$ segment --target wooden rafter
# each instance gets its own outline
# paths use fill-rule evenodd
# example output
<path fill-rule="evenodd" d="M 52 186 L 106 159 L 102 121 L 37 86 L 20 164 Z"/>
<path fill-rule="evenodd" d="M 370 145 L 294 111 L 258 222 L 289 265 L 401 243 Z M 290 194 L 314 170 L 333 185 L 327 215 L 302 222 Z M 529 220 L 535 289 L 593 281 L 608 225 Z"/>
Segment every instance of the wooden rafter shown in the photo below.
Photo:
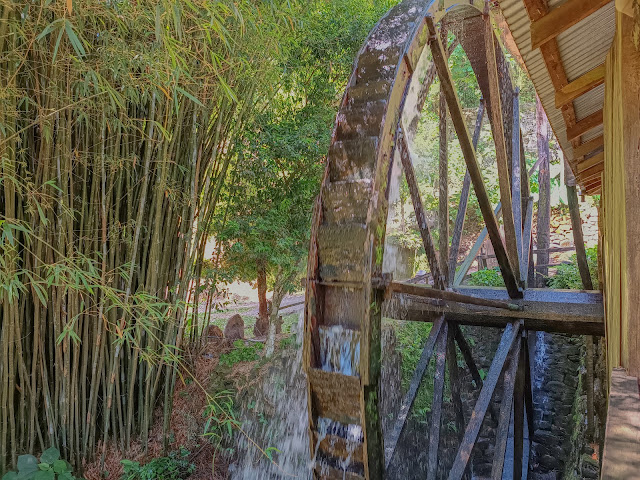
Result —
<path fill-rule="evenodd" d="M 601 163 L 603 163 L 604 159 L 604 152 L 595 155 L 578 163 L 577 167 L 578 171 L 578 175 L 582 174 L 582 173 L 590 168 L 595 166 Z"/>
<path fill-rule="evenodd" d="M 583 157 L 588 154 L 603 146 L 604 144 L 604 139 L 602 135 L 577 146 L 573 149 L 574 153 L 574 159 L 577 158 Z"/>
<path fill-rule="evenodd" d="M 604 162 L 600 162 L 584 170 L 578 174 L 577 178 L 579 182 L 584 183 L 587 181 L 600 176 L 601 173 L 604 169 Z"/>
<path fill-rule="evenodd" d="M 569 0 L 562 5 L 554 9 L 539 19 L 531 23 L 531 39 L 532 49 L 537 49 L 543 44 L 555 38 L 560 34 L 587 17 L 610 2 L 610 0 Z"/>
<path fill-rule="evenodd" d="M 596 87 L 604 83 L 605 67 L 603 64 L 588 72 L 568 84 L 556 92 L 555 97 L 555 104 L 556 108 L 560 108 Z"/>
<path fill-rule="evenodd" d="M 447 102 L 449 110 L 465 160 L 484 220 L 509 294 L 515 298 L 522 295 L 519 285 L 509 261 L 505 247 L 501 237 L 499 226 L 491 205 L 477 160 L 473 146 L 462 111 L 446 58 L 445 52 L 432 17 L 426 17 L 430 35 L 430 46 L 436 67 Z"/>
<path fill-rule="evenodd" d="M 569 141 L 576 139 L 582 135 L 603 123 L 603 111 L 599 110 L 572 125 L 567 127 L 566 134 Z"/>

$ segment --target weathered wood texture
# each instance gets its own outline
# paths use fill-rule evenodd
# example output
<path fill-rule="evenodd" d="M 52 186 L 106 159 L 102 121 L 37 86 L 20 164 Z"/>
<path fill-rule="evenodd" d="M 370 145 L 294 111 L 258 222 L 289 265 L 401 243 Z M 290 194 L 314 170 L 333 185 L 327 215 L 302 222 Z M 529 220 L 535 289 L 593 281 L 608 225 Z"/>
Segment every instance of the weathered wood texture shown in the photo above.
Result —
<path fill-rule="evenodd" d="M 546 277 L 548 273 L 548 268 L 543 265 L 549 264 L 549 255 L 547 250 L 550 243 L 550 209 L 551 205 L 550 198 L 550 170 L 549 131 L 547 117 L 538 98 L 536 106 L 537 144 L 540 163 L 538 178 L 539 199 L 538 203 L 537 222 L 537 246 L 536 265 L 541 265 L 536 270 L 535 286 L 540 287 L 544 287 L 546 282 Z"/>
<path fill-rule="evenodd" d="M 396 293 L 383 304 L 383 313 L 385 317 L 411 321 L 432 321 L 444 312 L 446 319 L 463 324 L 501 327 L 516 319 L 523 319 L 527 329 L 560 333 L 597 335 L 604 336 L 604 310 L 602 304 L 602 294 L 597 291 L 555 290 L 547 289 L 526 289 L 523 299 L 510 299 L 504 289 L 489 287 L 456 287 L 456 292 L 475 297 L 509 302 L 522 306 L 523 310 L 518 312 L 502 309 L 437 300 L 426 299 L 406 294 Z"/>
<path fill-rule="evenodd" d="M 471 139 L 465 121 L 442 44 L 437 34 L 437 30 L 433 19 L 428 17 L 427 22 L 431 36 L 430 46 L 436 67 L 447 102 L 454 127 L 456 131 L 483 217 L 507 288 L 513 298 L 521 296 L 521 292 L 509 260 L 500 232 L 499 226 L 491 205 L 477 160 Z"/>
<path fill-rule="evenodd" d="M 583 75 L 556 92 L 555 99 L 556 108 L 560 108 L 564 105 L 571 102 L 580 96 L 594 88 L 604 83 L 604 78 L 605 70 L 604 65 L 601 65 Z"/>
<path fill-rule="evenodd" d="M 637 307 L 640 301 L 640 223 L 636 220 L 640 209 L 640 150 L 638 146 L 640 132 L 640 53 L 632 43 L 633 19 L 617 12 L 616 17 L 617 30 L 606 61 L 604 133 L 605 166 L 603 174 L 601 219 L 602 249 L 604 260 L 604 287 L 606 299 L 607 341 L 607 363 L 609 371 L 618 366 L 626 367 L 631 375 L 640 376 L 640 311 Z"/>
<path fill-rule="evenodd" d="M 531 24 L 531 41 L 533 50 L 539 47 L 543 44 L 554 38 L 610 2 L 610 0 L 570 0 L 554 9 Z"/>
<path fill-rule="evenodd" d="M 628 376 L 623 368 L 614 368 L 612 372 L 608 408 L 604 450 L 602 462 L 601 479 L 606 480 L 636 479 L 640 477 L 640 393 L 638 387 L 638 377 Z"/>

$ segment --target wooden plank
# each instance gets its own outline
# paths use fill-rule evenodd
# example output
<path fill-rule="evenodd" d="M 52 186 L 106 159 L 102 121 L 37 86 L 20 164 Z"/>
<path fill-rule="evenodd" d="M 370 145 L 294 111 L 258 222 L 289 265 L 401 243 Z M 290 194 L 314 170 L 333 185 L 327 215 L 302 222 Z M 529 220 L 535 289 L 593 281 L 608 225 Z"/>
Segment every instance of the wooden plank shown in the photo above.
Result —
<path fill-rule="evenodd" d="M 446 286 L 441 271 L 437 254 L 428 224 L 413 166 L 406 137 L 399 129 L 397 137 L 399 148 L 399 152 L 405 176 L 408 186 L 413 205 L 417 223 L 420 230 L 424 248 L 435 285 L 442 289 Z"/>
<path fill-rule="evenodd" d="M 555 93 L 555 106 L 559 109 L 563 106 L 571 102 L 583 94 L 604 83 L 605 67 L 603 64 L 584 74 L 575 80 L 571 82 Z"/>
<path fill-rule="evenodd" d="M 608 408 L 604 450 L 602 461 L 601 480 L 638 479 L 640 470 L 640 394 L 638 386 L 638 378 L 627 375 L 624 368 L 614 368 L 611 375 L 611 383 L 608 401 Z"/>
<path fill-rule="evenodd" d="M 581 277 L 584 290 L 593 290 L 593 286 L 588 266 L 582 228 L 582 223 L 580 213 L 576 188 L 567 186 L 567 193 L 568 205 L 572 227 L 573 236 L 579 272 Z"/>
<path fill-rule="evenodd" d="M 589 179 L 593 179 L 595 177 L 599 177 L 601 173 L 604 169 L 604 162 L 600 162 L 584 170 L 576 176 L 580 183 L 586 183 Z"/>
<path fill-rule="evenodd" d="M 502 399 L 496 433 L 496 437 L 491 476 L 492 480 L 501 480 L 503 475 L 503 470 L 512 410 L 515 382 L 516 384 L 516 375 L 519 363 L 521 343 L 516 341 L 512 349 L 509 354 L 509 365 L 504 373 Z"/>
<path fill-rule="evenodd" d="M 594 166 L 603 162 L 604 160 L 604 152 L 600 152 L 600 153 L 578 163 L 577 167 L 578 171 L 578 175 L 588 169 Z"/>
<path fill-rule="evenodd" d="M 439 37 L 432 17 L 427 17 L 427 23 L 431 37 L 430 46 L 436 67 L 447 101 L 450 113 L 471 178 L 475 193 L 487 227 L 488 233 L 495 251 L 507 289 L 514 298 L 522 295 L 513 270 L 511 269 L 496 217 L 492 209 L 468 130 L 465 121 L 442 44 Z"/>
<path fill-rule="evenodd" d="M 393 429 L 389 434 L 389 438 L 385 443 L 385 462 L 386 468 L 388 468 L 395 452 L 397 444 L 406 423 L 406 419 L 415 399 L 419 387 L 421 383 L 432 355 L 440 331 L 444 323 L 444 318 L 441 316 L 435 320 L 426 342 L 408 390 L 403 399 Z"/>
<path fill-rule="evenodd" d="M 548 123 L 546 115 L 538 98 L 536 105 L 536 132 L 538 152 L 540 163 L 538 178 L 538 186 L 539 194 L 537 220 L 537 243 L 538 253 L 536 256 L 536 268 L 535 287 L 544 287 L 546 283 L 546 277 L 548 273 L 548 268 L 543 266 L 549 264 L 549 256 L 547 250 L 549 248 L 550 236 L 550 210 L 551 206 L 550 167 L 549 134 Z"/>
<path fill-rule="evenodd" d="M 448 476 L 449 480 L 460 480 L 464 474 L 483 421 L 490 402 L 502 371 L 508 354 L 514 343 L 519 337 L 522 322 L 514 322 L 508 324 L 503 333 L 502 338 L 495 355 L 470 419 L 466 429 L 464 437 Z"/>
<path fill-rule="evenodd" d="M 513 311 L 520 311 L 521 309 L 517 304 L 489 299 L 480 298 L 462 294 L 451 291 L 441 291 L 422 284 L 416 284 L 405 282 L 391 282 L 387 289 L 388 294 L 394 292 L 413 295 L 421 297 L 445 300 L 472 305 L 476 305 L 502 309 Z"/>
<path fill-rule="evenodd" d="M 525 329 L 525 340 L 523 344 L 525 349 L 525 403 L 527 418 L 529 441 L 531 443 L 534 436 L 535 427 L 534 424 L 534 412 L 532 388 L 532 369 L 530 352 L 529 347 L 529 340 L 528 333 Z"/>
<path fill-rule="evenodd" d="M 457 287 L 455 291 L 481 298 L 508 301 L 522 305 L 524 310 L 519 312 L 480 306 L 470 305 L 440 300 L 427 299 L 405 294 L 394 293 L 390 299 L 383 303 L 383 315 L 388 318 L 409 321 L 432 321 L 444 312 L 447 319 L 462 324 L 500 327 L 517 319 L 524 319 L 526 329 L 562 333 L 604 336 L 604 312 L 601 293 L 596 291 L 573 291 L 546 289 L 527 289 L 523 299 L 510 300 L 505 289 L 486 287 Z"/>
<path fill-rule="evenodd" d="M 431 412 L 431 418 L 429 438 L 429 446 L 426 478 L 436 478 L 438 459 L 440 436 L 440 428 L 442 413 L 443 398 L 445 375 L 445 363 L 449 332 L 447 322 L 445 322 L 440 331 L 435 356 L 435 360 L 436 364 L 434 382 L 433 397 Z"/>
<path fill-rule="evenodd" d="M 586 142 L 581 144 L 573 149 L 574 153 L 574 159 L 582 157 L 603 146 L 604 142 L 604 138 L 602 135 Z"/>
<path fill-rule="evenodd" d="M 359 377 L 345 375 L 334 372 L 328 372 L 313 368 L 309 368 L 308 373 L 311 397 L 311 404 L 316 416 L 322 416 L 346 424 L 361 424 L 360 403 L 361 389 Z"/>
<path fill-rule="evenodd" d="M 519 357 L 518 366 L 516 374 L 513 402 L 514 443 L 513 480 L 521 480 L 522 475 L 524 434 L 524 406 L 525 384 L 525 350 L 523 346 L 525 339 L 522 335 L 518 342 L 521 346 L 518 357 Z"/>
<path fill-rule="evenodd" d="M 459 253 L 460 244 L 467 208 L 470 193 L 471 181 L 470 175 L 468 169 L 466 169 L 457 213 L 452 237 L 449 261 L 449 279 L 450 285 L 456 275 L 456 270 L 457 260 Z M 475 151 L 478 142 L 484 116 L 485 104 L 483 99 L 481 99 L 477 114 L 475 127 L 473 135 L 472 143 Z"/>
<path fill-rule="evenodd" d="M 531 33 L 531 48 L 536 49 L 545 43 L 554 38 L 607 4 L 611 0 L 568 0 L 559 7 L 555 8 L 538 20 L 531 23 L 530 31 Z"/>
<path fill-rule="evenodd" d="M 513 206 L 513 214 L 518 260 L 518 269 L 521 274 L 522 266 L 523 238 L 522 199 L 521 192 L 522 188 L 521 181 L 521 161 L 520 156 L 521 136 L 519 114 L 519 89 L 516 87 L 513 97 L 513 113 L 512 148 L 512 158 L 511 187 Z M 520 273 L 520 279 L 522 283 L 522 276 Z"/>
<path fill-rule="evenodd" d="M 576 139 L 585 133 L 603 123 L 603 112 L 604 111 L 600 110 L 596 112 L 577 122 L 573 125 L 567 127 L 566 134 L 569 141 Z"/>
<path fill-rule="evenodd" d="M 512 272 L 519 272 L 519 256 L 518 241 L 519 237 L 516 232 L 516 224 L 514 214 L 514 208 L 520 208 L 519 199 L 517 207 L 512 202 L 511 175 L 505 142 L 504 123 L 500 86 L 496 56 L 496 48 L 492 21 L 490 16 L 485 17 L 485 48 L 490 96 L 489 100 L 491 108 L 489 109 L 492 119 L 491 123 L 496 153 L 496 158 L 501 202 L 504 208 L 503 213 L 503 223 L 506 248 L 510 268 Z M 519 152 L 519 145 L 515 151 Z M 517 228 L 522 228 L 520 223 Z"/>

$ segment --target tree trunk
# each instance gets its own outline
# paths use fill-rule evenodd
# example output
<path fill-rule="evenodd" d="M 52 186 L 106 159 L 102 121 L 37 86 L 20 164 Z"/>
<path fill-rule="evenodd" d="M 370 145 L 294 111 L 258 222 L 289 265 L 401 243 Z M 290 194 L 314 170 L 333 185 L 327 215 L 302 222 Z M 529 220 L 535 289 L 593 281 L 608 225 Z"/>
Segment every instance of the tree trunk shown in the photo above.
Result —
<path fill-rule="evenodd" d="M 267 294 L 267 285 L 266 268 L 264 264 L 262 263 L 258 264 L 257 280 L 258 298 L 259 304 L 259 317 L 268 317 L 268 310 L 266 294 Z"/>
<path fill-rule="evenodd" d="M 537 224 L 537 254 L 536 263 L 541 266 L 536 268 L 536 279 L 535 286 L 542 288 L 546 285 L 546 278 L 548 274 L 550 230 L 550 162 L 548 125 L 546 116 L 539 99 L 537 99 L 536 108 L 537 138 L 538 154 L 540 163 L 538 176 L 539 194 Z"/>

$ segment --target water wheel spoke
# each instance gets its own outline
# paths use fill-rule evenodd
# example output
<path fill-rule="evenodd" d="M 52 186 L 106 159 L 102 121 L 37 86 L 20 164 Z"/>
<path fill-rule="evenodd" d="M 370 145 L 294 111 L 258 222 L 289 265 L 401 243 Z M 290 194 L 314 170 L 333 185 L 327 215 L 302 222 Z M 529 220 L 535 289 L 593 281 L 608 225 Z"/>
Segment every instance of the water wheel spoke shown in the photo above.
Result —
<path fill-rule="evenodd" d="M 443 393 L 444 389 L 446 352 L 449 333 L 448 322 L 444 322 L 443 326 L 440 330 L 435 357 L 436 365 L 434 381 L 433 398 L 431 412 L 431 421 L 429 439 L 429 445 L 427 471 L 426 478 L 436 478 L 437 467 L 438 463 L 438 454 L 440 439 L 440 428 L 442 413 Z"/>
<path fill-rule="evenodd" d="M 459 326 L 451 321 L 447 345 L 447 355 L 446 360 L 449 373 L 451 395 L 454 406 L 455 416 L 455 425 L 459 443 L 462 443 L 464 435 L 464 427 L 465 423 L 461 395 L 461 390 L 459 370 L 457 361 L 456 346 L 456 342 L 455 338 L 458 333 L 462 335 Z M 465 479 L 470 478 L 468 466 L 464 476 Z M 476 372 L 480 380 L 480 377 L 476 367 Z M 476 366 L 471 357 L 471 362 Z"/>
<path fill-rule="evenodd" d="M 492 21 L 490 17 L 486 15 L 485 22 L 485 49 L 490 97 L 489 98 L 492 130 L 495 146 L 501 202 L 504 208 L 503 213 L 503 221 L 507 256 L 512 272 L 519 272 L 519 252 L 517 244 L 518 239 L 514 217 L 515 199 L 512 204 L 512 194 L 510 182 L 511 175 L 505 142 L 504 123 L 502 106 L 500 81 L 498 77 L 498 67 L 496 57 L 496 46 L 494 37 Z M 519 198 L 516 207 L 520 208 Z M 513 160 L 512 164 L 517 163 Z"/>
<path fill-rule="evenodd" d="M 471 182 L 471 178 L 468 169 L 466 169 L 462 187 L 460 199 L 453 230 L 449 259 L 449 284 L 453 281 L 456 273 L 456 268 L 462 234 L 470 192 Z M 483 99 L 481 99 L 477 115 L 475 127 L 473 135 L 472 143 L 475 151 L 477 147 L 484 117 L 485 104 Z"/>
<path fill-rule="evenodd" d="M 406 136 L 399 130 L 396 136 L 399 148 L 400 156 L 404 172 L 414 209 L 423 244 L 435 286 L 442 289 L 445 285 L 440 268 L 438 257 L 428 224 L 417 181 Z"/>
<path fill-rule="evenodd" d="M 503 396 L 500 409 L 494 454 L 491 477 L 494 480 L 499 480 L 502 478 L 511 417 L 516 379 L 520 357 L 521 342 L 516 341 L 509 355 L 509 366 L 505 372 L 503 382 Z"/>
<path fill-rule="evenodd" d="M 432 355 L 440 332 L 444 323 L 444 317 L 440 316 L 434 323 L 428 337 L 414 373 L 408 390 L 404 397 L 393 429 L 390 434 L 385 446 L 385 462 L 388 467 L 394 455 L 398 441 L 406 423 L 407 418 L 416 396 L 419 387 L 421 383 Z"/>
<path fill-rule="evenodd" d="M 511 167 L 512 165 L 511 176 L 511 188 L 513 207 L 513 213 L 515 237 L 518 261 L 518 271 L 522 272 L 523 252 L 523 237 L 522 186 L 520 150 L 520 128 L 519 95 L 519 90 L 517 87 L 513 94 L 513 112 L 512 145 L 511 150 L 512 154 Z M 520 277 L 522 283 L 522 274 Z"/>
<path fill-rule="evenodd" d="M 465 432 L 463 440 L 459 448 L 452 468 L 449 474 L 449 480 L 460 480 L 464 474 L 483 421 L 499 379 L 504 367 L 508 354 L 515 342 L 519 337 L 522 321 L 518 321 L 508 324 L 504 331 L 499 345 L 477 401 L 475 405 Z"/>
<path fill-rule="evenodd" d="M 449 109 L 450 114 L 471 179 L 482 214 L 509 294 L 513 297 L 521 297 L 522 293 L 520 289 L 503 243 L 496 217 L 492 208 L 467 127 L 443 48 L 433 18 L 427 16 L 427 23 L 431 37 L 430 46 L 434 60 Z"/>
<path fill-rule="evenodd" d="M 526 205 L 526 213 L 524 222 L 523 239 L 523 246 L 520 267 L 520 275 L 522 283 L 526 286 L 530 261 L 532 236 L 533 218 L 533 197 L 528 197 Z"/>
<path fill-rule="evenodd" d="M 518 357 L 519 357 L 514 393 L 513 404 L 514 432 L 514 449 L 513 480 L 520 480 L 522 475 L 524 442 L 524 427 L 525 379 L 525 349 L 522 345 L 526 339 L 523 335 L 518 343 L 521 345 Z"/>

